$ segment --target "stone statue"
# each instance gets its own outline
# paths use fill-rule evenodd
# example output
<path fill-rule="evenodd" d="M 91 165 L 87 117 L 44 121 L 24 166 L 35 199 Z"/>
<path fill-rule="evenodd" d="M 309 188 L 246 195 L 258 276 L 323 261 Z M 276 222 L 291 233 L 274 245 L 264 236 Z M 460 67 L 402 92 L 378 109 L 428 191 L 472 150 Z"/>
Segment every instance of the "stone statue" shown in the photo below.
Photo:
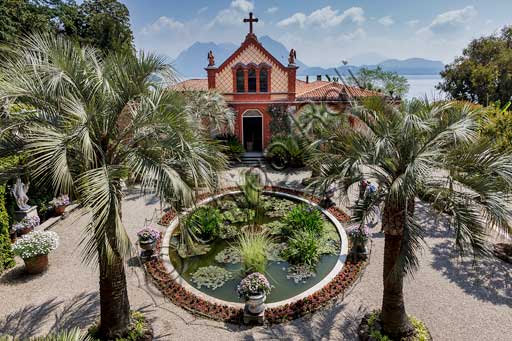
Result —
<path fill-rule="evenodd" d="M 288 61 L 290 65 L 294 65 L 297 57 L 296 52 L 296 50 L 295 49 L 291 49 L 289 56 Z"/>
<path fill-rule="evenodd" d="M 29 188 L 29 183 L 26 184 L 22 183 L 21 179 L 17 178 L 16 184 L 15 184 L 13 189 L 11 191 L 15 198 L 17 205 L 21 211 L 25 211 L 31 208 L 31 206 L 27 204 L 29 199 L 26 193 L 28 192 Z"/>
<path fill-rule="evenodd" d="M 215 58 L 213 53 L 211 49 L 208 54 L 208 66 L 214 66 L 215 64 Z"/>

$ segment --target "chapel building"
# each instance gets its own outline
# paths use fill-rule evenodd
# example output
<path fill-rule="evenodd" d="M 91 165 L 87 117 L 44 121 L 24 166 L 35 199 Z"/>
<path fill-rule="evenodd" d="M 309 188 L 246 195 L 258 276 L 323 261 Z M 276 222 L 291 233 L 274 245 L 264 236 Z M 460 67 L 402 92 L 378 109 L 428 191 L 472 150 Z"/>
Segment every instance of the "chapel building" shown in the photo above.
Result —
<path fill-rule="evenodd" d="M 318 104 L 323 103 L 342 111 L 349 103 L 349 99 L 356 99 L 361 97 L 381 95 L 375 92 L 335 82 L 323 81 L 318 79 L 313 82 L 298 80 L 296 75 L 298 67 L 295 63 L 296 53 L 293 48 L 290 52 L 287 66 L 281 62 L 265 49 L 253 32 L 253 23 L 258 21 L 251 12 L 248 19 L 243 19 L 250 24 L 250 30 L 240 47 L 229 57 L 219 65 L 215 65 L 215 59 L 212 51 L 208 54 L 207 79 L 190 79 L 177 84 L 172 88 L 179 91 L 216 91 L 222 94 L 228 104 L 236 112 L 235 133 L 247 152 L 262 152 L 271 141 L 272 135 L 270 126 L 271 116 L 268 109 L 273 105 L 282 105 L 288 112 L 297 113 L 305 106 L 312 103 Z"/>

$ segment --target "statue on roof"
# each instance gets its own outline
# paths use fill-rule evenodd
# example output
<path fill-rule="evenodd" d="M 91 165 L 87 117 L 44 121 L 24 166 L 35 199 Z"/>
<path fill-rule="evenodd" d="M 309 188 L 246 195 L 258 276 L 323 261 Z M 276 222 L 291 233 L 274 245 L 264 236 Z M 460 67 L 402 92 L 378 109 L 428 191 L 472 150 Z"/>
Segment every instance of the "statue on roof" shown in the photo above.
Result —
<path fill-rule="evenodd" d="M 290 65 L 294 65 L 297 57 L 296 52 L 296 50 L 292 48 L 290 51 L 290 52 L 289 56 L 288 61 Z"/>
<path fill-rule="evenodd" d="M 215 64 L 215 58 L 212 50 L 210 50 L 207 57 L 208 59 L 208 66 L 214 66 Z"/>

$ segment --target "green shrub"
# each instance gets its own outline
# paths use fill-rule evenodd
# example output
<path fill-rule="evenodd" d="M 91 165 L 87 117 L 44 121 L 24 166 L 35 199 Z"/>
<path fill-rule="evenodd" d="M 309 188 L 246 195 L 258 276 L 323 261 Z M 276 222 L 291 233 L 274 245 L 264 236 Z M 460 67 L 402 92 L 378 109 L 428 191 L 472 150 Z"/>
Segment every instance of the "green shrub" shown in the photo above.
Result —
<path fill-rule="evenodd" d="M 11 249 L 11 245 L 9 233 L 10 226 L 9 222 L 9 218 L 6 210 L 5 203 L 6 185 L 0 185 L 0 274 L 4 270 L 13 267 L 15 264 L 14 257 Z"/>
<path fill-rule="evenodd" d="M 240 255 L 244 272 L 246 273 L 258 272 L 264 274 L 268 260 L 268 253 L 274 244 L 272 239 L 266 233 L 254 233 L 250 231 L 245 231 L 239 235 L 237 244 L 235 247 Z"/>
<path fill-rule="evenodd" d="M 303 264 L 313 266 L 319 261 L 321 252 L 320 241 L 317 234 L 311 231 L 306 231 L 304 230 L 295 232 L 292 237 L 289 238 L 287 248 L 282 253 L 283 257 L 291 264 Z"/>
<path fill-rule="evenodd" d="M 283 231 L 284 235 L 290 236 L 296 231 L 306 231 L 314 233 L 317 237 L 321 234 L 323 227 L 323 221 L 321 212 L 319 210 L 305 204 L 301 204 L 301 205 L 294 207 L 286 216 L 284 221 L 286 225 L 284 226 Z"/>
<path fill-rule="evenodd" d="M 221 141 L 222 144 L 225 148 L 225 153 L 231 161 L 240 161 L 242 156 L 245 152 L 243 145 L 239 142 L 238 137 L 234 135 L 223 135 L 216 138 Z"/>
<path fill-rule="evenodd" d="M 292 167 L 302 167 L 305 165 L 306 151 L 307 149 L 304 142 L 297 136 L 292 137 L 290 136 L 285 136 L 283 137 L 277 137 L 273 138 L 270 144 L 267 149 L 266 158 L 271 162 L 276 159 L 286 160 L 287 164 Z"/>
<path fill-rule="evenodd" d="M 190 230 L 193 231 L 194 235 L 199 238 L 204 240 L 208 240 L 218 235 L 219 229 L 222 222 L 222 216 L 219 210 L 212 207 L 205 206 L 197 209 L 192 213 L 185 223 Z"/>

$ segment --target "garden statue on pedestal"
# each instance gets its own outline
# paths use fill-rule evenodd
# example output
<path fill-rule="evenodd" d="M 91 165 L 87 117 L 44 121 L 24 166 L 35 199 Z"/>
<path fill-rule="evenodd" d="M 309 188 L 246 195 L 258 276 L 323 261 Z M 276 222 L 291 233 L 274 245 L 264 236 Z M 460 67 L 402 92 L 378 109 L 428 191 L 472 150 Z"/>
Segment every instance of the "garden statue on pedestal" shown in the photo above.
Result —
<path fill-rule="evenodd" d="M 27 194 L 29 187 L 29 183 L 25 184 L 22 182 L 20 178 L 17 178 L 16 182 L 14 186 L 11 191 L 14 197 L 19 210 L 15 212 L 15 216 L 16 220 L 21 221 L 25 219 L 28 219 L 36 217 L 39 219 L 37 212 L 37 206 L 30 206 L 28 203 L 29 199 Z"/>

